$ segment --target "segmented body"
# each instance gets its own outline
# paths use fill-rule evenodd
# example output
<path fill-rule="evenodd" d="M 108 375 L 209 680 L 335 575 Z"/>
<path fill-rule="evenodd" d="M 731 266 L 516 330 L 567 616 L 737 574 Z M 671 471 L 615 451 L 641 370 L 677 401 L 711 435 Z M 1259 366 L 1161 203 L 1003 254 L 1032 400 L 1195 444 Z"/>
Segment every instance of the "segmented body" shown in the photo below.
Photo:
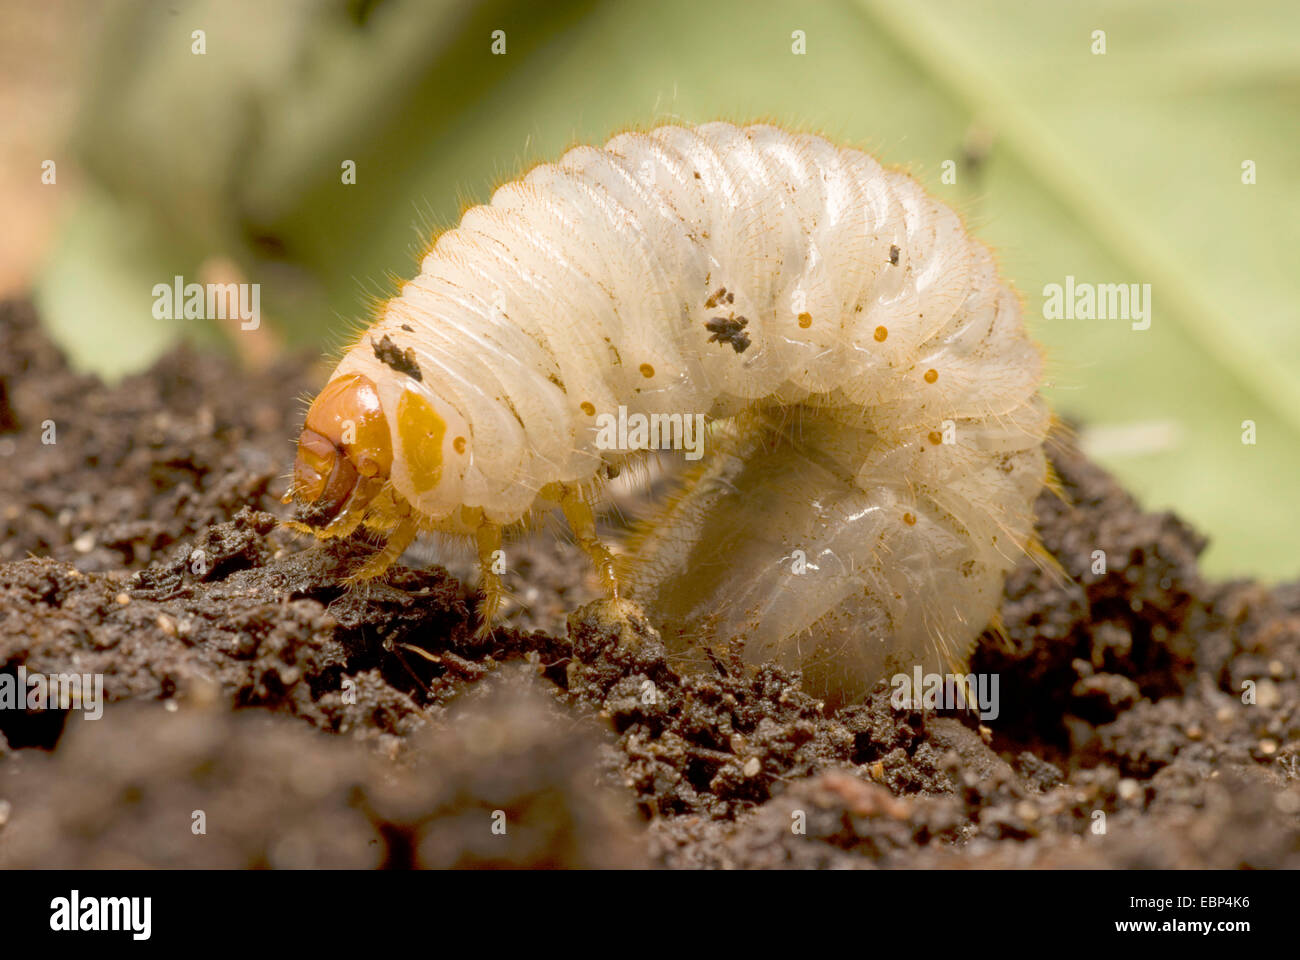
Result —
<path fill-rule="evenodd" d="M 502 187 L 437 241 L 414 277 L 343 359 L 334 377 L 358 375 L 372 381 L 392 431 L 389 498 L 424 528 L 467 534 L 511 525 L 558 503 L 566 490 L 593 496 L 605 476 L 642 452 L 601 446 L 601 415 L 695 415 L 725 426 L 687 490 L 651 524 L 632 550 L 634 592 L 677 645 L 742 633 L 750 658 L 776 657 L 820 676 L 823 687 L 849 689 L 834 674 L 877 675 L 891 664 L 939 666 L 959 661 L 996 610 L 1003 577 L 1033 535 L 1033 502 L 1047 475 L 1042 447 L 1050 416 L 1038 393 L 1043 361 L 1024 328 L 1018 298 L 999 278 L 991 253 L 967 233 L 958 217 L 905 174 L 885 169 L 865 153 L 774 127 L 712 124 L 618 135 L 602 148 L 580 147 Z"/>

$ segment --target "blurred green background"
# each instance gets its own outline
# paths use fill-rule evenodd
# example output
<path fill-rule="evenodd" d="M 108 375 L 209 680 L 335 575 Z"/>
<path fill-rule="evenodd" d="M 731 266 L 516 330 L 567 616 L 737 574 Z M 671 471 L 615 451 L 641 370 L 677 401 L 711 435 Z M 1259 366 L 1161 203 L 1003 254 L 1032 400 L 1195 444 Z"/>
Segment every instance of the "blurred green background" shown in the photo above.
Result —
<path fill-rule="evenodd" d="M 181 335 L 229 348 L 236 334 L 152 317 L 152 286 L 177 274 L 194 281 L 213 260 L 231 261 L 246 280 L 261 283 L 263 316 L 285 343 L 336 347 L 415 267 L 432 236 L 503 180 L 579 141 L 601 142 L 617 130 L 656 122 L 771 119 L 857 145 L 914 173 L 998 250 L 1004 271 L 1026 297 L 1028 322 L 1050 353 L 1050 396 L 1060 411 L 1085 425 L 1084 442 L 1149 508 L 1173 508 L 1212 538 L 1205 565 L 1211 574 L 1290 578 L 1300 573 L 1300 334 L 1297 229 L 1300 217 L 1300 5 L 1293 0 L 1024 0 L 816 0 L 809 2 L 663 0 L 219 2 L 107 3 L 90 46 L 70 136 L 60 152 L 78 171 L 75 196 L 62 206 L 53 241 L 34 279 L 44 318 L 80 364 L 112 376 L 142 368 Z M 1069 275 L 1086 282 L 1152 284 L 1152 326 L 1136 332 L 1126 320 L 1043 320 L 1043 288 Z M 356 161 L 356 185 L 341 183 L 343 161 Z M 1257 443 L 1241 442 L 1246 419 L 1255 423 Z M 205 54 L 192 53 L 194 30 L 204 30 Z M 1257 183 L 1241 182 L 1245 161 L 1255 163 Z M 497 30 L 505 32 L 505 55 L 491 52 Z"/>

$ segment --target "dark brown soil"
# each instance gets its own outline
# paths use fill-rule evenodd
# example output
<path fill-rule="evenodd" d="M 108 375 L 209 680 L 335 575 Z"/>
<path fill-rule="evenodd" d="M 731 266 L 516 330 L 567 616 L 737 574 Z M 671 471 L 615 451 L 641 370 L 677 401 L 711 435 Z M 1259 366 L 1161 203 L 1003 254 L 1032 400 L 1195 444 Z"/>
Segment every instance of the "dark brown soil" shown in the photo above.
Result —
<path fill-rule="evenodd" d="M 302 356 L 253 374 L 224 357 L 177 350 L 146 373 L 110 387 L 70 371 L 24 303 L 0 304 L 0 672 L 103 673 L 106 710 L 97 721 L 73 711 L 0 710 L 0 866 L 489 866 L 1300 867 L 1300 586 L 1205 583 L 1196 570 L 1203 539 L 1171 514 L 1145 514 L 1115 482 L 1058 436 L 1051 450 L 1066 496 L 1042 495 L 1039 534 L 1064 573 L 1026 561 L 1008 581 L 1003 616 L 1009 643 L 986 636 L 972 668 L 1000 674 L 1001 716 L 982 727 L 972 715 L 893 710 L 885 685 L 868 702 L 830 713 L 800 689 L 798 676 L 771 665 L 752 672 L 721 653 L 713 675 L 678 676 L 649 625 L 622 639 L 603 623 L 575 548 L 548 534 L 513 549 L 512 591 L 525 604 L 489 639 L 474 638 L 471 593 L 443 567 L 399 568 L 387 582 L 348 591 L 339 582 L 365 543 L 322 548 L 277 526 L 288 510 L 279 503 L 304 396 L 319 385 L 320 367 Z M 1107 572 L 1091 573 L 1096 549 L 1106 551 Z"/>

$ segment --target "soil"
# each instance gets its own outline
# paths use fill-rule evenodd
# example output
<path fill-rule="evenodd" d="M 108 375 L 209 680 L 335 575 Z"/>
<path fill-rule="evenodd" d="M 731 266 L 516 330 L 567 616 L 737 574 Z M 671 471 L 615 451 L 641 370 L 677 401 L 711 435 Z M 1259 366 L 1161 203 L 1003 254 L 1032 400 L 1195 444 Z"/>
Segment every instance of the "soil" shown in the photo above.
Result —
<path fill-rule="evenodd" d="M 269 370 L 245 370 L 228 357 L 178 348 L 147 372 L 111 386 L 70 370 L 26 302 L 3 303 L 0 318 L 0 672 L 103 674 L 103 718 L 71 710 L 0 710 L 0 867 L 335 867 L 552 866 L 779 867 L 1300 867 L 1300 584 L 1208 583 L 1197 572 L 1204 539 L 1170 513 L 1148 513 L 1058 432 L 1050 452 L 1063 489 L 1038 501 L 1039 536 L 1055 563 L 1026 558 L 1006 583 L 1003 637 L 985 635 L 971 669 L 999 674 L 1001 715 L 984 723 L 968 712 L 893 708 L 885 683 L 864 703 L 832 711 L 802 691 L 798 676 L 771 664 L 753 670 L 719 650 L 711 674 L 679 675 L 648 623 L 621 634 L 605 622 L 577 548 L 550 531 L 512 548 L 512 615 L 488 637 L 476 637 L 466 560 L 436 566 L 430 546 L 413 550 L 385 582 L 348 590 L 340 580 L 370 545 L 355 540 L 323 548 L 279 525 L 290 509 L 280 503 L 303 406 L 325 374 L 311 356 L 285 357 Z"/>

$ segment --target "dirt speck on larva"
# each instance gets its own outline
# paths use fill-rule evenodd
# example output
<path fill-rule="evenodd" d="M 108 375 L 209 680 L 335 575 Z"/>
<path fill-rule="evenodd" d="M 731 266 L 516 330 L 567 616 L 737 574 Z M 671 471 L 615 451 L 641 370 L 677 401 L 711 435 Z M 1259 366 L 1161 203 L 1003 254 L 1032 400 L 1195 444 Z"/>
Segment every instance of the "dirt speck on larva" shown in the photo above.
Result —
<path fill-rule="evenodd" d="M 398 347 L 387 334 L 372 344 L 372 349 L 375 357 L 396 372 L 404 374 L 418 381 L 422 380 L 423 376 L 416 359 L 414 349 L 409 347 L 404 350 Z"/>
<path fill-rule="evenodd" d="M 730 345 L 736 353 L 742 353 L 752 344 L 749 336 L 743 332 L 748 323 L 747 317 L 716 317 L 706 321 L 704 325 L 709 334 L 708 342 L 715 342 L 724 345 Z"/>
<path fill-rule="evenodd" d="M 1066 499 L 1045 492 L 1038 501 L 1038 534 L 1069 578 L 1025 560 L 1008 579 L 1002 612 L 1007 641 L 986 635 L 971 669 L 1000 676 L 1000 715 L 994 719 L 893 707 L 884 683 L 865 702 L 828 714 L 791 673 L 771 664 L 745 670 L 735 652 L 718 651 L 712 673 L 685 676 L 672 666 L 651 624 L 614 625 L 603 613 L 574 546 L 549 534 L 511 547 L 511 617 L 492 637 L 475 637 L 467 557 L 439 566 L 418 546 L 384 583 L 347 591 L 340 575 L 371 547 L 359 538 L 322 549 L 278 526 L 288 508 L 279 503 L 302 408 L 295 399 L 319 386 L 322 370 L 302 355 L 260 374 L 241 371 L 224 358 L 181 349 L 113 388 L 71 371 L 23 302 L 0 303 L 0 671 L 103 673 L 105 716 L 93 724 L 68 711 L 0 711 L 1 866 L 146 867 L 664 866 L 669 867 L 1300 867 L 1300 584 L 1207 583 L 1196 567 L 1204 539 L 1172 514 L 1144 513 L 1112 479 L 1058 436 L 1049 447 Z M 235 826 L 196 845 L 158 835 L 150 810 L 201 809 Z M 481 842 L 458 824 L 499 810 L 528 828 Z M 57 421 L 57 443 L 41 444 L 44 420 Z M 1105 836 L 1091 832 L 1098 811 L 1108 818 Z"/>

